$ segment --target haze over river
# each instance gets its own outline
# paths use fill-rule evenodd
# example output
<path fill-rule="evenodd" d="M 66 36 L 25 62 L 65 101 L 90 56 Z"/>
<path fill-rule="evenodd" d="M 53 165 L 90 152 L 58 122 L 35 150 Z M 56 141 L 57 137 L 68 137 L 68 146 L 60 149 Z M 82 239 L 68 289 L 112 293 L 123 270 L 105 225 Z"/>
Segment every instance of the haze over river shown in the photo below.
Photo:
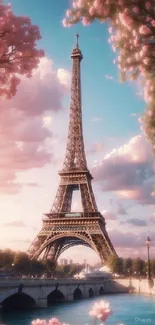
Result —
<path fill-rule="evenodd" d="M 74 325 L 79 325 L 94 324 L 94 319 L 88 315 L 92 305 L 97 301 L 104 300 L 109 301 L 113 314 L 107 319 L 106 325 L 116 325 L 120 324 L 129 325 L 142 325 L 146 324 L 155 325 L 155 296 L 149 296 L 126 294 L 116 294 L 114 295 L 108 295 L 97 297 L 90 299 L 77 301 L 69 303 L 56 304 L 56 305 L 42 309 L 37 309 L 28 311 L 20 312 L 11 312 L 4 314 L 5 313 L 0 314 L 0 324 L 9 325 L 30 325 L 32 320 L 39 318 L 42 319 L 48 319 L 53 317 L 57 317 L 62 321 L 69 324 Z M 101 324 L 103 322 L 98 320 L 97 324 Z"/>

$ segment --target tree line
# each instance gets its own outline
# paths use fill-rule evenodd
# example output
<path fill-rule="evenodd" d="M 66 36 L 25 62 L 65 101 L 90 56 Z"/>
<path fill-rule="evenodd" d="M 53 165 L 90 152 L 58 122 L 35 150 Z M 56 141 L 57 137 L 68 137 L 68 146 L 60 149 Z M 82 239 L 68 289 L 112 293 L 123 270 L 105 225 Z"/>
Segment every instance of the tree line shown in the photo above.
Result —
<path fill-rule="evenodd" d="M 4 250 L 0 250 L 0 274 L 2 275 L 6 273 L 12 276 L 33 276 L 40 277 L 44 274 L 48 277 L 52 277 L 61 278 L 66 277 L 70 278 L 82 271 L 84 269 L 84 265 L 74 264 L 64 265 L 60 265 L 57 263 L 53 263 L 50 259 L 44 260 L 30 260 L 28 254 L 24 252 L 16 252 L 9 249 Z M 124 258 L 115 256 L 111 256 L 108 261 L 108 265 L 112 273 L 120 275 L 124 277 L 130 277 L 128 276 L 139 277 L 146 277 L 148 269 L 148 263 L 140 258 L 139 257 L 135 259 L 129 258 Z M 151 275 L 155 278 L 155 259 L 150 260 L 151 268 Z M 92 271 L 95 269 L 91 265 L 90 270 Z"/>
<path fill-rule="evenodd" d="M 57 263 L 52 262 L 50 259 L 44 260 L 30 260 L 30 259 L 27 253 L 23 252 L 15 252 L 9 249 L 5 249 L 7 250 L 0 250 L 0 272 L 1 276 L 5 275 L 5 274 L 9 276 L 27 276 L 40 277 L 43 275 L 50 277 L 62 278 L 63 277 L 72 277 L 76 274 L 80 272 L 84 267 L 84 265 L 74 264 L 64 265 L 60 265 Z"/>
<path fill-rule="evenodd" d="M 136 259 L 128 258 L 124 258 L 113 256 L 111 256 L 108 261 L 108 265 L 112 272 L 126 277 L 130 276 L 139 277 L 146 277 L 148 270 L 148 262 L 141 259 L 142 258 L 137 257 Z M 151 274 L 154 278 L 155 274 L 155 259 L 150 260 Z"/>

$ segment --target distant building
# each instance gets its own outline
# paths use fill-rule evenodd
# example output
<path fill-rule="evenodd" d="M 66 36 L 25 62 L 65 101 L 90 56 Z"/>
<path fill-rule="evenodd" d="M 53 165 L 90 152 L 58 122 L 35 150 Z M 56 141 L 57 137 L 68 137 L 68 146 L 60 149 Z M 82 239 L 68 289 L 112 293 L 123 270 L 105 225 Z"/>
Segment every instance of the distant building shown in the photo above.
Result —
<path fill-rule="evenodd" d="M 84 259 L 84 264 L 86 268 L 87 262 L 87 261 L 88 260 Z"/>
<path fill-rule="evenodd" d="M 68 264 L 68 260 L 66 259 L 60 259 L 60 265 L 67 265 Z"/>
<path fill-rule="evenodd" d="M 70 266 L 71 265 L 73 264 L 73 260 L 71 258 L 69 261 Z"/>
<path fill-rule="evenodd" d="M 68 264 L 68 260 L 66 259 L 63 260 L 63 265 L 67 265 Z"/>

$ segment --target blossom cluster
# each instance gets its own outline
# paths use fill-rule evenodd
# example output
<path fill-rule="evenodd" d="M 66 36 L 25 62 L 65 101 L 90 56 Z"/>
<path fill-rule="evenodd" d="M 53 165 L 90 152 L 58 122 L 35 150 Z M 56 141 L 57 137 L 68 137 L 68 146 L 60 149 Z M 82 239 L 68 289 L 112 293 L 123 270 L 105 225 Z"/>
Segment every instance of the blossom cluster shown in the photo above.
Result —
<path fill-rule="evenodd" d="M 44 56 L 44 51 L 36 49 L 36 41 L 41 38 L 38 26 L 32 25 L 29 17 L 15 16 L 11 9 L 11 5 L 4 5 L 2 0 L 0 0 L 0 98 L 10 98 L 16 94 L 17 87 L 20 82 L 20 75 L 24 75 L 30 77 L 32 73 L 33 69 L 37 67 L 40 61 L 40 58 Z"/>
<path fill-rule="evenodd" d="M 97 319 L 100 320 L 105 321 L 109 316 L 112 313 L 110 309 L 109 303 L 104 301 L 98 301 L 100 302 L 96 302 L 92 307 L 91 311 L 90 311 L 89 315 L 94 317 L 96 321 Z M 31 322 L 31 325 L 70 325 L 68 324 L 62 323 L 56 318 L 52 318 L 49 320 L 44 320 L 38 319 Z M 99 325 L 103 325 L 105 324 L 101 324 Z M 118 325 L 122 325 L 124 324 L 120 324 Z"/>
<path fill-rule="evenodd" d="M 114 52 L 118 53 L 118 55 L 114 61 L 118 66 L 121 72 L 122 80 L 130 79 L 134 80 L 139 79 L 143 90 L 144 98 L 147 104 L 147 109 L 142 119 L 141 117 L 141 127 L 155 148 L 155 63 L 155 0 L 133 0 L 135 1 L 127 0 L 74 0 L 72 4 L 72 9 L 66 11 L 66 18 L 64 18 L 63 23 L 66 28 L 82 20 L 83 25 L 87 25 L 97 19 L 101 22 L 108 20 L 109 26 L 109 33 L 110 35 L 109 42 L 112 46 Z"/>
<path fill-rule="evenodd" d="M 70 325 L 68 324 L 62 323 L 56 318 L 52 318 L 48 320 L 45 320 L 37 319 L 31 322 L 31 325 Z"/>

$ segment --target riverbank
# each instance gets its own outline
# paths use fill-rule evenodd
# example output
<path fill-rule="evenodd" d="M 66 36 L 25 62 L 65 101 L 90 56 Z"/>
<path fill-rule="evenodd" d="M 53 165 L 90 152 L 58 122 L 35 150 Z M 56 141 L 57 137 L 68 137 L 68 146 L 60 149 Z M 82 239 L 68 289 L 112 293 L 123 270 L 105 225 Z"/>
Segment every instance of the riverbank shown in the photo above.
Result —
<path fill-rule="evenodd" d="M 123 287 L 130 288 L 130 292 L 135 293 L 151 295 L 154 295 L 155 297 L 155 278 L 150 285 L 148 279 L 141 279 L 143 280 L 137 279 L 117 279 L 119 280 L 114 280 L 119 284 L 123 286 Z"/>

